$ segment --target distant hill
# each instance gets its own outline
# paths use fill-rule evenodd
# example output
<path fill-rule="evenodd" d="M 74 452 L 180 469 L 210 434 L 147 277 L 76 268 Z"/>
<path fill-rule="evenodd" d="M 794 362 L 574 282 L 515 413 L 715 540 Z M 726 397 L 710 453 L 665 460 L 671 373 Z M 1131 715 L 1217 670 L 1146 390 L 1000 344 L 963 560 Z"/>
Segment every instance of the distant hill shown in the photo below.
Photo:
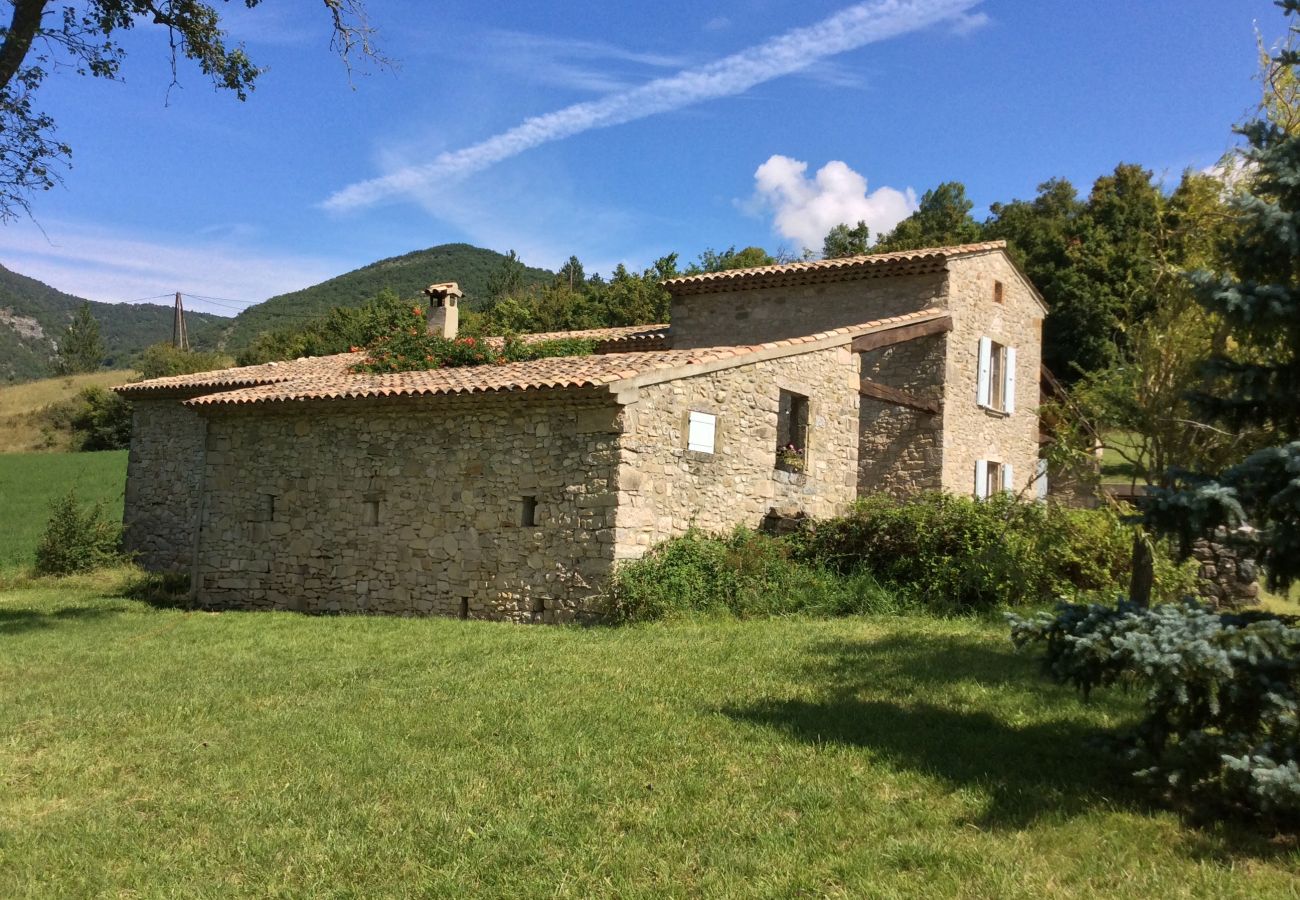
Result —
<path fill-rule="evenodd" d="M 30 380 L 49 376 L 56 349 L 56 342 L 83 299 L 62 292 L 43 283 L 0 266 L 0 383 Z M 135 354 L 151 344 L 171 339 L 173 307 L 154 304 L 113 304 L 90 301 L 92 313 L 99 323 L 107 354 L 105 365 L 109 368 L 125 368 Z M 213 346 L 227 319 L 204 313 L 187 312 L 186 323 L 191 342 L 198 347 Z"/>
<path fill-rule="evenodd" d="M 242 349 L 250 344 L 259 333 L 302 325 L 306 319 L 323 316 L 336 306 L 357 307 L 374 298 L 381 290 L 388 289 L 405 298 L 419 298 L 423 289 L 432 283 L 456 281 L 465 293 L 465 303 L 472 305 L 486 298 L 489 279 L 499 271 L 506 257 L 500 253 L 462 243 L 441 245 L 378 261 L 308 288 L 276 296 L 238 314 L 224 339 L 223 346 L 229 351 Z M 530 267 L 524 271 L 525 284 L 545 283 L 555 276 L 549 271 Z"/>

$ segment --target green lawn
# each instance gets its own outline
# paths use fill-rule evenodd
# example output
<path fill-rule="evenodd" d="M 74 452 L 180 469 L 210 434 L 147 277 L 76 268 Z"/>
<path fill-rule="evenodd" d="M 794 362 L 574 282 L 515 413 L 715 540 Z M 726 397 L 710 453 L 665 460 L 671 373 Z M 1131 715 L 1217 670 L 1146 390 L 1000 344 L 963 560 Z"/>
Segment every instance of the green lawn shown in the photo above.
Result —
<path fill-rule="evenodd" d="M 1013 654 L 1000 624 L 922 619 L 788 620 L 657 625 L 618 629 L 527 627 L 447 620 L 162 611 L 111 595 L 85 580 L 10 585 L 0 602 L 0 896 L 278 896 L 293 897 L 448 896 L 1241 897 L 1296 896 L 1300 856 L 1293 843 L 1252 838 L 1228 828 L 1197 830 L 1129 793 L 1086 741 L 1132 715 L 1131 699 L 1101 698 L 1090 705 L 1038 679 L 1033 661 Z"/>
<path fill-rule="evenodd" d="M 85 501 L 103 500 L 107 516 L 115 520 L 121 520 L 127 451 L 106 451 L 93 453 L 0 453 L 0 570 L 32 564 L 36 544 L 49 517 L 49 502 L 75 486 L 79 497 Z"/>

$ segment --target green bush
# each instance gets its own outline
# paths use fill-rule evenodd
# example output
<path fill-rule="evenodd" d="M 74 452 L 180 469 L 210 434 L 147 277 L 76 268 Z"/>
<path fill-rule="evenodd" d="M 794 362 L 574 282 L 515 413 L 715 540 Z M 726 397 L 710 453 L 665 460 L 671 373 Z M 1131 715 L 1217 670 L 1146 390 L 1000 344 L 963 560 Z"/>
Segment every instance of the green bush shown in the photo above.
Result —
<path fill-rule="evenodd" d="M 425 313 L 418 305 L 408 308 L 408 323 L 378 338 L 367 346 L 364 354 L 349 368 L 356 373 L 385 373 L 480 365 L 502 365 L 506 363 L 552 357 L 589 355 L 594 351 L 595 341 L 576 339 L 561 339 L 549 341 L 525 342 L 514 336 L 507 336 L 499 345 L 474 336 L 451 338 L 428 334 L 425 327 Z"/>
<path fill-rule="evenodd" d="M 51 448 L 87 451 L 125 449 L 129 447 L 132 422 L 131 404 L 115 393 L 94 385 L 84 389 L 72 398 L 52 404 L 34 414 L 44 433 L 46 444 Z"/>
<path fill-rule="evenodd" d="M 1069 509 L 1055 504 L 1022 503 L 1007 495 L 980 501 L 936 493 L 905 501 L 877 495 L 860 501 L 849 515 L 811 523 L 798 539 L 800 557 L 842 573 L 866 572 L 888 586 L 935 610 L 954 611 L 1048 602 L 1063 597 L 1075 599 L 1124 591 L 1131 561 L 1132 532 L 1113 511 Z M 1191 591 L 1195 579 L 1190 566 L 1175 564 L 1170 554 L 1157 554 L 1156 596 L 1173 599 Z"/>
<path fill-rule="evenodd" d="M 72 488 L 67 494 L 51 502 L 51 516 L 36 548 L 36 572 L 45 575 L 62 575 L 95 570 L 121 561 L 121 526 L 105 518 L 102 503 L 83 508 Z"/>
<path fill-rule="evenodd" d="M 899 611 L 900 605 L 893 594 L 882 589 L 869 575 L 844 576 L 795 559 L 790 542 L 739 527 L 728 535 L 710 535 L 694 530 L 656 546 L 644 558 L 623 564 L 616 571 L 603 599 L 604 612 L 615 621 L 644 621 L 695 613 L 749 617 L 794 614 L 832 616 Z"/>
<path fill-rule="evenodd" d="M 146 348 L 134 359 L 133 365 L 142 380 L 190 374 L 227 368 L 235 364 L 234 359 L 222 353 L 214 351 L 199 351 L 178 349 L 169 343 L 157 343 Z"/>
<path fill-rule="evenodd" d="M 1219 614 L 1191 603 L 1162 605 L 1149 609 L 1061 603 L 1055 612 L 1029 618 L 1009 617 L 1013 642 L 1019 647 L 1038 643 L 1045 646 L 1044 668 L 1053 679 L 1077 687 L 1085 696 L 1096 688 L 1117 685 L 1146 687 L 1145 717 L 1121 745 L 1136 778 L 1204 814 L 1231 812 L 1300 824 L 1300 637 L 1295 618 L 1263 614 Z"/>

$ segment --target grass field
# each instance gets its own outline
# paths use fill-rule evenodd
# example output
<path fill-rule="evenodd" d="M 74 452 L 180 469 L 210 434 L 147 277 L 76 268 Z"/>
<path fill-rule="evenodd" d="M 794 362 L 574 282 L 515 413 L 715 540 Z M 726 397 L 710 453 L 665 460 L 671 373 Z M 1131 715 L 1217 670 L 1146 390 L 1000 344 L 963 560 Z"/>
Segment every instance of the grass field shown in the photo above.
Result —
<path fill-rule="evenodd" d="M 106 388 L 125 383 L 136 375 L 130 370 L 112 370 L 73 376 L 53 378 L 0 387 L 0 453 L 25 452 L 66 449 L 66 435 L 56 434 L 52 435 L 43 430 L 39 412 L 54 403 L 70 399 L 85 388 L 93 386 Z"/>
<path fill-rule="evenodd" d="M 1249 897 L 1295 896 L 1300 856 L 1293 843 L 1253 838 L 1222 826 L 1200 831 L 1126 792 L 1087 740 L 1127 720 L 1132 701 L 1107 697 L 1088 704 L 1039 680 L 1033 661 L 1013 654 L 1001 624 L 917 619 L 677 623 L 621 629 L 534 628 L 450 620 L 179 612 L 117 598 L 105 578 L 48 584 L 13 582 L 0 595 L 0 779 L 0 896 L 442 896 Z"/>
<path fill-rule="evenodd" d="M 93 453 L 0 453 L 0 570 L 27 565 L 33 561 L 34 549 L 48 519 L 50 501 L 75 486 L 79 498 L 88 502 L 103 501 L 106 514 L 117 522 L 121 520 L 127 451 L 106 451 Z"/>

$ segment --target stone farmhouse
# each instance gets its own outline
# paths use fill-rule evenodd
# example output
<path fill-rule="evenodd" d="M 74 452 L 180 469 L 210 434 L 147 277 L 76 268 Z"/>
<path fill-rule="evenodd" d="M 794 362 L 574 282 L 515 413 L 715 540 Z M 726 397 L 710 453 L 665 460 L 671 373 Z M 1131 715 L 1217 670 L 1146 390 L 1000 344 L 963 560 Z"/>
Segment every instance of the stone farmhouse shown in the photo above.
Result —
<path fill-rule="evenodd" d="M 426 614 L 550 623 L 574 619 L 616 565 L 687 529 L 758 525 L 770 515 L 832 516 L 863 494 L 937 489 L 983 497 L 994 491 L 1040 492 L 1038 399 L 1043 300 L 997 242 L 701 274 L 670 280 L 671 325 L 565 333 L 599 341 L 595 355 L 383 375 L 351 374 L 352 353 L 144 381 L 116 389 L 135 404 L 125 509 L 126 542 L 148 568 L 189 572 L 195 601 L 203 607 Z M 451 284 L 430 287 L 429 328 L 454 336 L 459 291 Z"/>

